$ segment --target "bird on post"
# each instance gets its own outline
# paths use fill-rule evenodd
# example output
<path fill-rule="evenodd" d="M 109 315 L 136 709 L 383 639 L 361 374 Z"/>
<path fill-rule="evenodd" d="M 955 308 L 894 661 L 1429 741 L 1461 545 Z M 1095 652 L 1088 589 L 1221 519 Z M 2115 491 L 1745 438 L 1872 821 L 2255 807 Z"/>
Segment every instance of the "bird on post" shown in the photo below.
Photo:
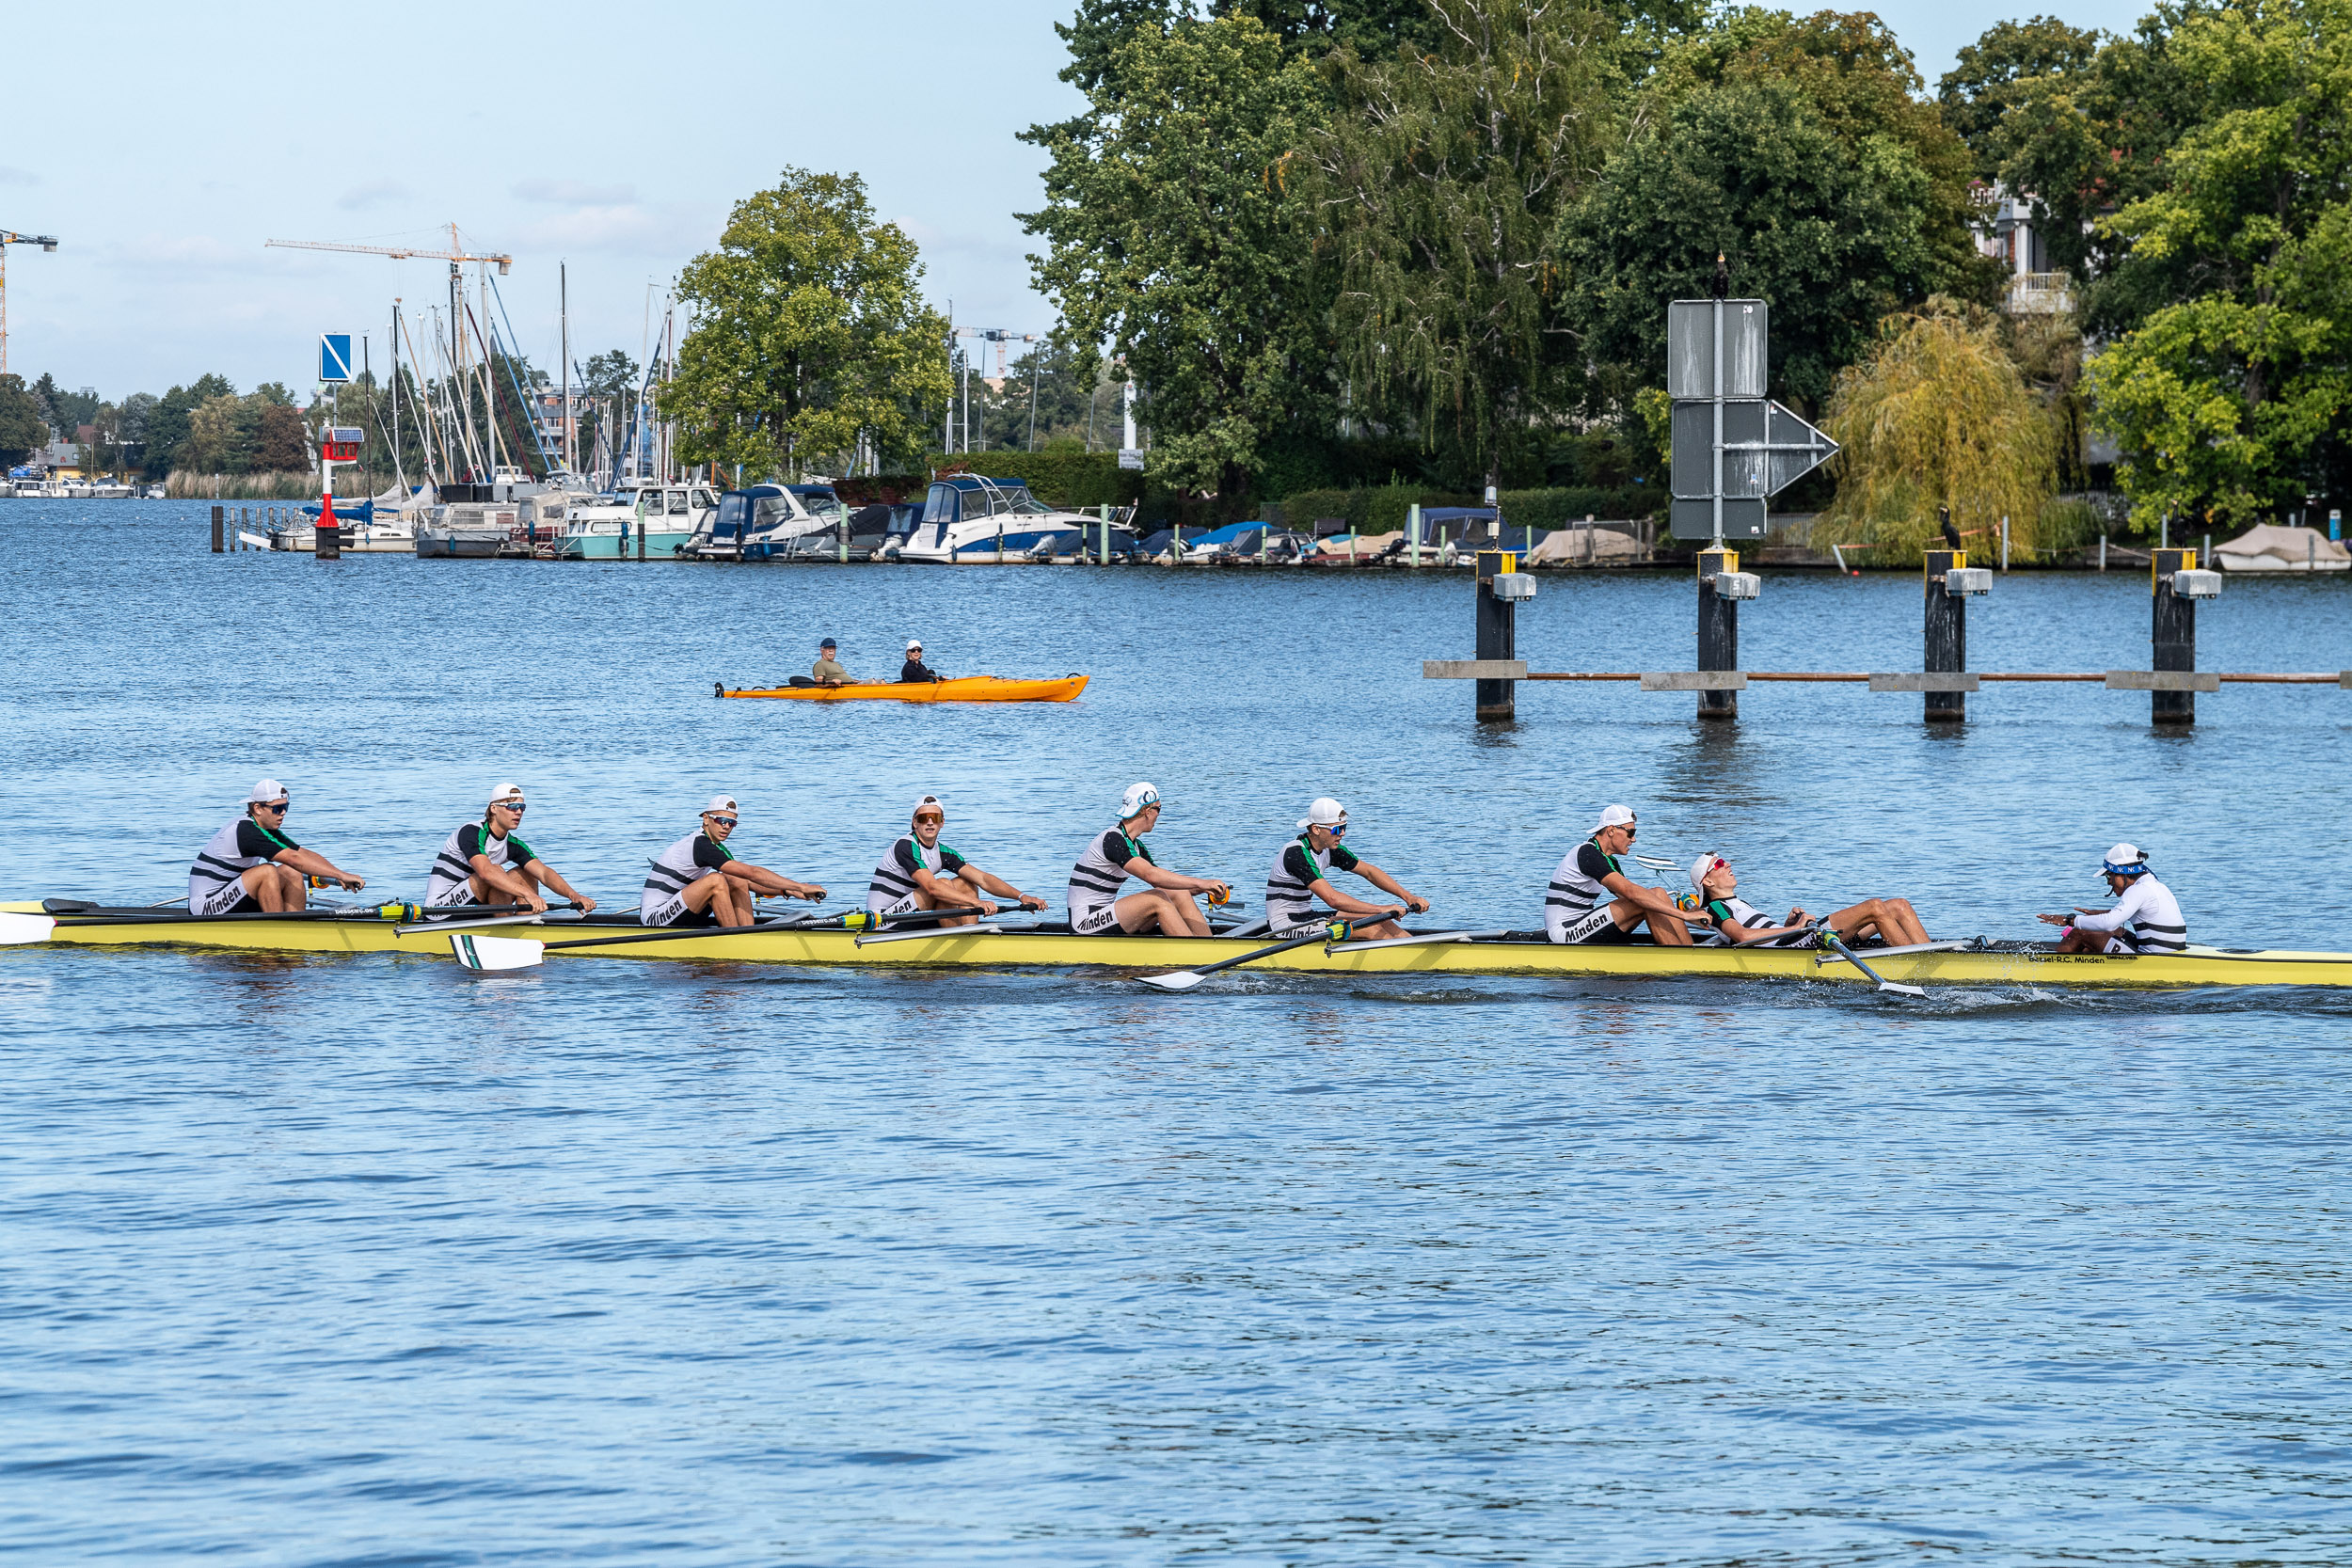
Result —
<path fill-rule="evenodd" d="M 1719 300 L 1728 299 L 1730 280 L 1725 254 L 1719 249 L 1712 282 L 1712 297 Z"/>
<path fill-rule="evenodd" d="M 1938 511 L 1942 534 L 1949 548 L 1955 551 L 1962 549 L 1962 537 L 1952 523 L 1949 507 L 1940 507 Z"/>

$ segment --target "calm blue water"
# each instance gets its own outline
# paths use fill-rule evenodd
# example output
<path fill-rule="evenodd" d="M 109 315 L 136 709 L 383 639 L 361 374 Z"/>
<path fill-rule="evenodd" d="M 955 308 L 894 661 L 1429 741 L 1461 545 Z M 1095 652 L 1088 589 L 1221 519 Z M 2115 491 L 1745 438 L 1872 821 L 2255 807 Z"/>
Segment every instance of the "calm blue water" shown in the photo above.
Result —
<path fill-rule="evenodd" d="M 0 1551 L 37 1562 L 1374 1563 L 2343 1562 L 2352 1552 L 2352 1183 L 2344 1168 L 2352 1000 L 2318 993 L 1947 993 L 1907 1006 L 1827 986 L 1234 978 L 1179 1000 L 1087 975 L 822 972 L 585 962 L 476 978 L 444 961 L 0 949 Z M 1465 925 L 1533 924 L 1550 865 L 1611 800 L 1638 808 L 1648 850 L 1730 855 L 1760 905 L 1906 894 L 1938 934 L 2031 935 L 2030 912 L 2092 898 L 2099 853 L 2120 837 L 2149 848 L 2205 941 L 2344 946 L 2348 692 L 2229 689 L 2187 735 L 2152 732 L 2145 696 L 2062 687 L 1985 692 L 1963 732 L 1928 733 L 1916 699 L 1825 687 L 1749 691 L 1738 727 L 1697 726 L 1689 697 L 1561 685 L 1523 689 L 1517 729 L 1478 732 L 1466 685 L 1418 680 L 1418 660 L 1470 653 L 1467 583 L 1383 574 L 597 566 L 206 554 L 201 507 L 0 501 L 0 586 L 16 657 L 0 705 L 0 892 L 149 902 L 181 894 L 189 853 L 265 771 L 293 785 L 292 832 L 399 893 L 499 779 L 527 784 L 532 842 L 586 890 L 621 903 L 714 789 L 738 793 L 751 858 L 850 891 L 927 790 L 950 803 L 950 844 L 1044 891 L 1136 777 L 1168 794 L 1160 858 L 1256 884 L 1309 797 L 1345 800 L 1357 847 Z M 2010 577 L 1970 610 L 1978 669 L 2145 667 L 2145 578 Z M 1754 668 L 1915 668 L 1917 579 L 1772 576 L 1741 628 Z M 986 710 L 715 703 L 709 688 L 796 673 L 830 633 L 854 673 L 885 671 L 910 634 L 949 673 L 1090 673 L 1082 704 Z M 1665 575 L 1545 580 L 1519 636 L 1536 668 L 1687 668 L 1692 587 Z M 2345 582 L 2232 582 L 2201 626 L 2207 669 L 2352 666 Z"/>

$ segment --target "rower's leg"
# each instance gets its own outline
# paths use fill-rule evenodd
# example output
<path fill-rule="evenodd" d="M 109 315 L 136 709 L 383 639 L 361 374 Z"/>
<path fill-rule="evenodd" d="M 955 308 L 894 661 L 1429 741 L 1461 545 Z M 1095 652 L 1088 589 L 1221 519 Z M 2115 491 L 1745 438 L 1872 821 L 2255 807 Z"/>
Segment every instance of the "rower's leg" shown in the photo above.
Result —
<path fill-rule="evenodd" d="M 689 912 L 699 915 L 709 914 L 721 925 L 746 924 L 735 919 L 730 886 L 732 879 L 722 874 L 715 873 L 688 884 L 681 895 L 681 902 Z"/>
<path fill-rule="evenodd" d="M 1611 906 L 1612 916 L 1620 928 L 1629 933 L 1636 927 L 1646 924 L 1654 942 L 1661 945 L 1694 945 L 1686 923 L 1676 917 L 1655 912 L 1624 899 L 1617 899 Z"/>
<path fill-rule="evenodd" d="M 1888 921 L 1898 933 L 1896 940 L 1897 944 L 1920 944 L 1930 941 L 1923 925 L 1907 900 L 1900 898 L 1888 898 L 1880 901 L 1885 906 Z"/>
<path fill-rule="evenodd" d="M 239 877 L 246 893 L 258 902 L 265 911 L 279 912 L 294 907 L 288 905 L 285 879 L 281 873 L 289 869 L 274 864 L 246 868 Z"/>
<path fill-rule="evenodd" d="M 979 911 L 967 906 L 948 906 L 934 895 L 917 887 L 914 895 L 919 908 L 930 910 L 951 908 L 961 910 L 965 912 L 944 916 L 939 923 L 941 928 L 977 924 Z"/>

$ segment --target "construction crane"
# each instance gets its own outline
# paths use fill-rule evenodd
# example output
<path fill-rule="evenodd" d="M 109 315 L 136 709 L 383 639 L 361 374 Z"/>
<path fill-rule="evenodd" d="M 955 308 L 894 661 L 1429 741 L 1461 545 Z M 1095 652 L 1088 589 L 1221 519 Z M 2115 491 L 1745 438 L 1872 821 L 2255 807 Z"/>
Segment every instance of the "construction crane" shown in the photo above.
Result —
<path fill-rule="evenodd" d="M 45 252 L 55 252 L 60 242 L 54 236 L 28 235 L 7 230 L 0 230 L 0 374 L 8 373 L 5 258 L 7 245 L 13 244 L 40 245 Z"/>
<path fill-rule="evenodd" d="M 453 276 L 460 264 L 469 262 L 496 262 L 502 277 L 511 273 L 512 255 L 501 253 L 468 253 L 459 243 L 456 225 L 453 223 L 449 226 L 450 248 L 443 250 L 416 246 L 394 247 L 329 242 L 265 241 L 265 247 L 296 248 L 310 250 L 380 255 L 391 259 L 435 259 L 448 261 Z"/>

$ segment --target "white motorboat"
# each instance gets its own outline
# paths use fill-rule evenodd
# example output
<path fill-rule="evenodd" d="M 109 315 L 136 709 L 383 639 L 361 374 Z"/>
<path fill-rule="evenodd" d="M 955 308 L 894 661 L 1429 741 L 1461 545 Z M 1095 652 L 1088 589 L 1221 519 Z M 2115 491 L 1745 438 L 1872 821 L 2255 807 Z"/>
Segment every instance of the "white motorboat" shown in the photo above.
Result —
<path fill-rule="evenodd" d="M 1081 548 L 1086 529 L 1098 521 L 1085 515 L 1050 508 L 1035 499 L 1022 479 L 957 475 L 930 484 L 921 520 L 889 556 L 904 562 L 957 564 L 1032 562 L 1074 557 Z"/>

